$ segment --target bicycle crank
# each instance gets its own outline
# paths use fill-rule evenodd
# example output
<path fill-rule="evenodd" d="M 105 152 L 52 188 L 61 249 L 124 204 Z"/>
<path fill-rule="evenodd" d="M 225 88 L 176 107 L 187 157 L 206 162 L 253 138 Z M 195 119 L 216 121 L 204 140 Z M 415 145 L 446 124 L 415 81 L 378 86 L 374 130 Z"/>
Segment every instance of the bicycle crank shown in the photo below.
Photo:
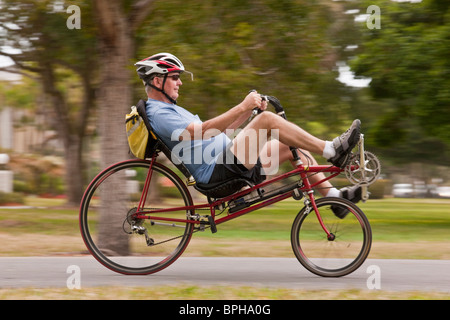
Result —
<path fill-rule="evenodd" d="M 377 157 L 371 152 L 365 151 L 363 159 L 361 161 L 361 156 L 358 154 L 353 154 L 349 164 L 346 168 L 345 172 L 347 179 L 354 184 L 359 184 L 368 186 L 372 184 L 379 178 L 381 171 L 381 165 Z M 358 168 L 354 170 L 349 169 L 353 166 L 355 166 Z"/>
<path fill-rule="evenodd" d="M 376 156 L 372 153 L 364 150 L 364 137 L 361 133 L 361 137 L 358 146 L 358 152 L 352 155 L 345 169 L 345 173 L 346 177 L 349 181 L 355 185 L 360 185 L 362 188 L 362 200 L 365 201 L 367 200 L 369 196 L 367 188 L 372 184 L 379 178 L 381 171 L 381 166 L 380 162 Z"/>

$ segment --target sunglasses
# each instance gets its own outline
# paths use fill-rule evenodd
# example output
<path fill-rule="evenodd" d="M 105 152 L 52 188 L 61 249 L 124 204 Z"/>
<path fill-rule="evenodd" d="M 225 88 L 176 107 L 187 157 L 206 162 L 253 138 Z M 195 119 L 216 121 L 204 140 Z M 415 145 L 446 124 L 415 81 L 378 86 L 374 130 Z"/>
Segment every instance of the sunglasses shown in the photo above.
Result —
<path fill-rule="evenodd" d="M 173 74 L 175 75 L 170 75 L 166 77 L 173 79 L 171 80 L 175 81 L 178 81 L 180 78 L 180 74 Z"/>

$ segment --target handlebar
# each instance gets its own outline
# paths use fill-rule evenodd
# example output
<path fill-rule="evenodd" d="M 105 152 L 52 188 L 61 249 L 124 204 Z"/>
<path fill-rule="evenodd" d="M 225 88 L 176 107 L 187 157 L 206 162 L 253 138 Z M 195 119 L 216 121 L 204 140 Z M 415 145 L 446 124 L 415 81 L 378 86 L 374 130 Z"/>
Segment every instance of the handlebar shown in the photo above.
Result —
<path fill-rule="evenodd" d="M 281 116 L 285 119 L 286 119 L 286 116 L 283 108 L 280 102 L 276 97 L 262 94 L 260 94 L 261 98 L 266 101 L 270 102 L 270 103 L 274 108 L 277 114 Z M 253 111 L 253 115 L 255 115 L 264 111 L 258 108 L 254 108 Z M 249 92 L 256 92 L 256 90 L 252 90 Z"/>
<path fill-rule="evenodd" d="M 271 103 L 278 115 L 279 115 L 286 119 L 286 116 L 283 108 L 280 102 L 276 97 L 270 96 L 266 96 L 268 101 Z"/>

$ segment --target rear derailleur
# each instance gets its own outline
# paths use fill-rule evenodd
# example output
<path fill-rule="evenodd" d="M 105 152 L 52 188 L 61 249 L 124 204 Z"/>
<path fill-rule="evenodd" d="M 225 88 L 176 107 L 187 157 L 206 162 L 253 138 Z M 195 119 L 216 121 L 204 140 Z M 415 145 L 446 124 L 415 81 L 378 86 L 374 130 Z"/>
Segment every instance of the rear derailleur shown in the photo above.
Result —
<path fill-rule="evenodd" d="M 138 208 L 133 208 L 128 212 L 126 221 L 127 221 L 130 226 L 130 230 L 132 231 L 127 233 L 132 234 L 144 235 L 145 237 L 146 242 L 147 246 L 151 246 L 155 243 L 153 238 L 149 237 L 148 233 L 147 228 L 143 226 L 144 220 L 142 219 L 136 219 L 135 214 Z"/>

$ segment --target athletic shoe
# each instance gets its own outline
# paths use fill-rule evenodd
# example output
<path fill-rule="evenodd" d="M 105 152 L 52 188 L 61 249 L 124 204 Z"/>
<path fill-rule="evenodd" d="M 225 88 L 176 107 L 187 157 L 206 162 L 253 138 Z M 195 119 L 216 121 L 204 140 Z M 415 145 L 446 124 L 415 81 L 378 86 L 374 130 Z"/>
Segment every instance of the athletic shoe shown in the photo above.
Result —
<path fill-rule="evenodd" d="M 349 200 L 354 203 L 356 203 L 360 201 L 362 197 L 362 190 L 361 186 L 357 185 L 355 185 L 351 187 L 345 187 L 341 189 L 340 190 L 340 197 Z M 331 209 L 336 216 L 341 219 L 344 219 L 349 212 L 348 210 L 340 206 L 331 206 Z"/>
<path fill-rule="evenodd" d="M 350 128 L 344 133 L 340 136 L 335 138 L 332 142 L 336 152 L 335 156 L 327 160 L 335 166 L 342 168 L 346 166 L 348 161 L 350 157 L 349 156 L 352 150 L 356 145 L 359 141 L 360 137 L 360 129 L 361 123 L 359 119 L 355 119 Z"/>

